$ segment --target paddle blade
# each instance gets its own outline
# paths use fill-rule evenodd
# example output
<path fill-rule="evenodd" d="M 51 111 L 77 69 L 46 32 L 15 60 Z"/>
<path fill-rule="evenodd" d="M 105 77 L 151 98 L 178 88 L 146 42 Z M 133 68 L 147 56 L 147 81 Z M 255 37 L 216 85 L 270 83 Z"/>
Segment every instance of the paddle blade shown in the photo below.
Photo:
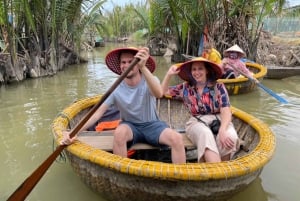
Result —
<path fill-rule="evenodd" d="M 35 171 L 15 190 L 7 200 L 8 201 L 23 201 L 28 195 L 39 181 L 61 152 L 66 146 L 67 145 L 61 145 L 56 148 L 56 149 Z"/>
<path fill-rule="evenodd" d="M 275 98 L 280 102 L 286 104 L 288 103 L 288 101 L 282 97 L 281 97 L 274 92 L 270 89 L 266 87 L 262 84 L 261 83 L 257 83 L 260 88 L 261 88 Z"/>

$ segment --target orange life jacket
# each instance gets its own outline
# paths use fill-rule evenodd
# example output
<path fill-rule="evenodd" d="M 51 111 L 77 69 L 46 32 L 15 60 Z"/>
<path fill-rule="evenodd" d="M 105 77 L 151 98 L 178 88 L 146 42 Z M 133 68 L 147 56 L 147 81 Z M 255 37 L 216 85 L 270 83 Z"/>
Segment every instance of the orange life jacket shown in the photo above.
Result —
<path fill-rule="evenodd" d="M 110 121 L 100 122 L 95 128 L 96 131 L 111 130 L 115 129 L 119 124 L 120 122 L 120 120 L 112 120 L 114 121 Z"/>

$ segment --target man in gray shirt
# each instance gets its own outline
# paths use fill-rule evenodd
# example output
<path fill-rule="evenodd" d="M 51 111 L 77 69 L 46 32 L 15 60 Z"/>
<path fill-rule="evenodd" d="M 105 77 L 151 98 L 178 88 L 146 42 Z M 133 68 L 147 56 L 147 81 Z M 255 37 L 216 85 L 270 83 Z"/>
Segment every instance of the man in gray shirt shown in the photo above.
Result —
<path fill-rule="evenodd" d="M 130 71 L 126 77 L 97 110 L 81 129 L 81 130 L 85 130 L 94 124 L 97 120 L 101 118 L 107 109 L 111 106 L 116 107 L 120 112 L 121 122 L 114 132 L 113 153 L 127 158 L 127 147 L 139 142 L 147 143 L 155 146 L 168 145 L 171 149 L 172 163 L 186 163 L 185 151 L 182 136 L 182 135 L 169 128 L 165 122 L 159 120 L 156 110 L 156 98 L 160 98 L 164 95 L 158 78 L 151 73 L 155 70 L 155 63 L 152 57 L 150 57 L 148 48 L 144 47 L 139 49 L 133 48 L 118 48 L 108 53 L 105 59 L 107 66 L 114 72 L 119 75 L 127 69 L 132 61 L 136 58 L 140 59 L 139 63 Z M 68 134 L 64 134 L 63 144 L 71 144 L 75 139 L 70 139 Z"/>

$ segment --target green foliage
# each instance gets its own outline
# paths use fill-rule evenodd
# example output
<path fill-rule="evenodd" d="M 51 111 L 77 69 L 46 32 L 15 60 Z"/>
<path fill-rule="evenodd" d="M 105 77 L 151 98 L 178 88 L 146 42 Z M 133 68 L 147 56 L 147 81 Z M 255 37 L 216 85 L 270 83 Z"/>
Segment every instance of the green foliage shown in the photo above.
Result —
<path fill-rule="evenodd" d="M 6 17 L 6 13 L 7 13 L 5 10 L 4 1 L 0 1 L 0 25 L 2 25 L 6 24 L 6 19 L 7 21 Z"/>
<path fill-rule="evenodd" d="M 132 34 L 132 38 L 135 42 L 139 42 L 140 43 L 145 42 L 146 38 L 145 39 L 145 34 L 143 30 L 138 30 L 140 31 L 136 31 L 136 32 Z"/>
<path fill-rule="evenodd" d="M 197 50 L 199 43 L 200 37 L 206 27 L 208 28 L 208 38 L 221 52 L 233 44 L 239 44 L 248 53 L 254 57 L 264 18 L 270 15 L 281 15 L 282 9 L 286 2 L 285 0 L 210 0 L 199 0 L 195 1 L 191 0 L 183 0 L 179 1 L 173 0 L 150 0 L 150 14 L 149 18 L 152 35 L 159 35 L 163 33 L 167 34 L 166 37 L 176 36 L 179 51 L 182 52 L 189 46 L 189 53 L 196 56 Z M 166 29 L 171 31 L 165 32 Z"/>
<path fill-rule="evenodd" d="M 114 6 L 113 10 L 104 13 L 103 5 L 108 1 L 106 0 L 15 0 L 2 0 L 0 3 L 0 23 L 2 26 L 1 32 L 2 37 L 7 33 L 10 44 L 16 47 L 13 38 L 18 38 L 24 30 L 35 50 L 46 51 L 49 47 L 58 48 L 58 42 L 62 42 L 71 46 L 75 44 L 79 50 L 82 36 L 85 32 L 98 32 L 98 35 L 112 37 L 127 37 L 133 33 L 136 39 L 155 36 L 166 38 L 176 38 L 179 52 L 183 52 L 188 45 L 192 54 L 197 52 L 200 37 L 205 27 L 208 27 L 209 33 L 209 38 L 214 41 L 220 51 L 227 46 L 234 42 L 240 42 L 244 45 L 248 44 L 256 46 L 264 17 L 278 15 L 282 13 L 287 16 L 299 16 L 299 9 L 286 10 L 282 10 L 286 2 L 285 0 L 199 0 L 160 0 L 138 1 L 134 4 L 129 4 L 122 7 L 118 6 Z M 11 28 L 8 19 L 8 14 L 14 15 L 14 29 Z M 136 31 L 146 29 L 148 30 L 146 35 Z M 250 47 L 245 51 L 253 51 L 255 47 Z M 22 44 L 22 47 L 27 47 L 29 44 Z M 234 26 L 238 26 L 238 29 L 233 29 Z M 240 39 L 236 38 L 242 35 Z"/>
<path fill-rule="evenodd" d="M 105 26 L 108 31 L 109 29 L 109 37 L 121 37 L 128 36 L 138 30 L 145 28 L 150 28 L 150 23 L 148 19 L 149 13 L 147 9 L 147 3 L 138 3 L 138 1 L 135 5 L 131 4 L 125 5 L 124 7 L 116 6 L 114 7 L 112 11 L 108 12 L 104 15 L 105 21 Z"/>

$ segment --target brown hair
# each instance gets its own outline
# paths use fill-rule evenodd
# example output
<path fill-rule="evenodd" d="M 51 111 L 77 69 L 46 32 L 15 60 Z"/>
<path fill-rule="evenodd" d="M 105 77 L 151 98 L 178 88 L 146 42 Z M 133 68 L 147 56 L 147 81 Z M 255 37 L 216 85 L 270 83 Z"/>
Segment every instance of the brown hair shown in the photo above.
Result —
<path fill-rule="evenodd" d="M 137 51 L 133 50 L 123 50 L 119 52 L 118 57 L 119 63 L 120 61 L 121 55 L 125 53 L 130 54 L 132 54 L 134 57 L 136 55 Z"/>

